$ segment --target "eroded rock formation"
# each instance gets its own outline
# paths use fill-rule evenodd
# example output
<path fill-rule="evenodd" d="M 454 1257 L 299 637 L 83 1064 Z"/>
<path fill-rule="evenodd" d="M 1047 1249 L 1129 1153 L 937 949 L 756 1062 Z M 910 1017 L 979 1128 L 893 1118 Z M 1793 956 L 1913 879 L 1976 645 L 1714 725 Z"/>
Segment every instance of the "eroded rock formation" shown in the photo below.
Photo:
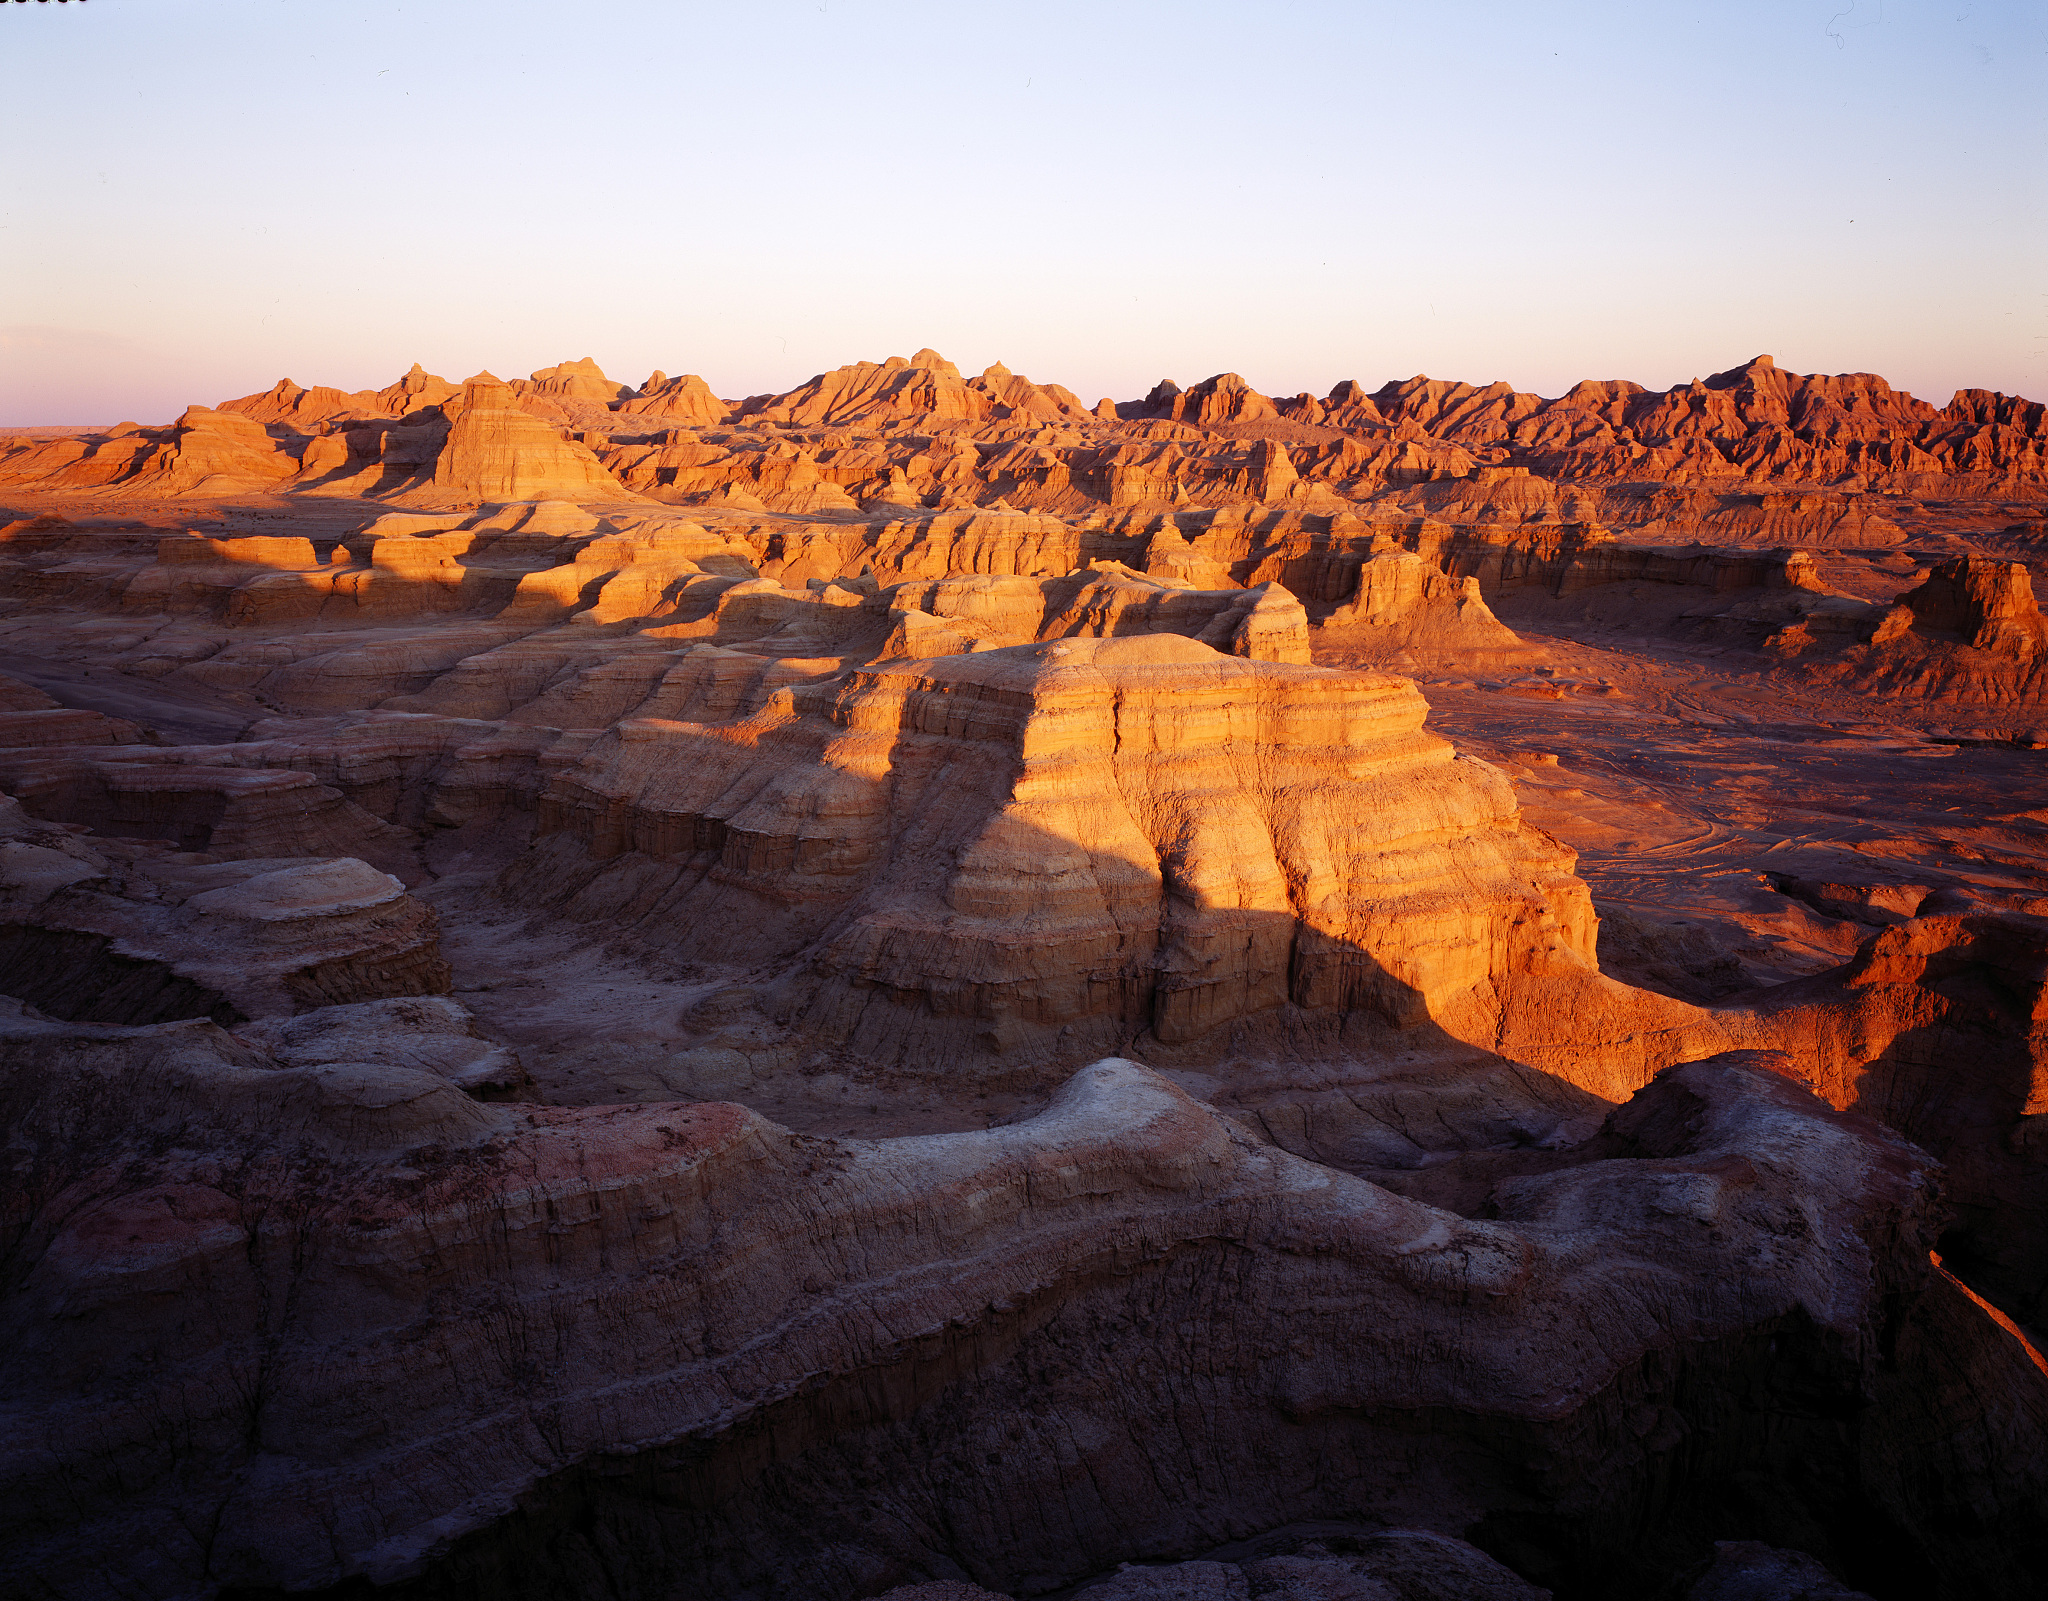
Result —
<path fill-rule="evenodd" d="M 658 371 L 636 390 L 583 361 L 456 385 L 417 368 L 384 390 L 276 388 L 153 426 L 0 441 L 0 1278 L 7 1394 L 0 1562 L 43 1601 L 206 1597 L 1005 1597 L 1723 1597 L 1760 1584 L 1898 1599 L 2027 1597 L 2042 1566 L 2048 1315 L 2047 789 L 2042 778 L 2042 409 L 1966 390 L 1941 412 L 1864 375 L 1801 378 L 1762 360 L 1665 393 L 1587 382 L 1558 399 L 1428 380 L 1269 398 L 1232 373 L 1119 404 L 921 352 L 736 401 Z"/>
<path fill-rule="evenodd" d="M 252 859 L 198 863 L 133 842 L 98 850 L 63 828 L 40 825 L 13 800 L 0 801 L 0 965 L 7 973 L 8 993 L 59 1019 L 131 1024 L 204 1016 L 225 1023 L 380 997 L 443 994 L 451 983 L 432 911 L 407 894 L 403 882 L 358 860 Z"/>
<path fill-rule="evenodd" d="M 1231 372 L 1184 389 L 1164 380 L 1142 400 L 1088 407 L 1059 384 L 1036 384 L 997 364 L 969 380 L 935 351 L 833 369 L 786 393 L 720 401 L 699 378 L 653 374 L 638 391 L 608 378 L 586 357 L 504 385 L 486 373 L 457 386 L 415 368 L 388 389 L 350 394 L 281 381 L 270 391 L 187 413 L 170 429 L 11 442 L 0 458 L 0 482 L 160 494 L 225 492 L 285 484 L 300 491 L 500 497 L 538 493 L 639 494 L 733 504 L 769 489 L 787 511 L 971 504 L 1053 511 L 1276 503 L 1323 511 L 1403 495 L 1437 511 L 1482 505 L 1500 522 L 1568 520 L 1561 486 L 1687 485 L 1727 527 L 1843 520 L 1842 500 L 1878 487 L 1900 494 L 2009 495 L 2048 478 L 2048 414 L 2034 401 L 1966 389 L 1940 410 L 1867 375 L 1789 375 L 1765 357 L 1660 394 L 1627 382 L 1583 382 L 1558 399 L 1419 377 L 1368 393 L 1348 379 L 1324 397 L 1267 398 Z M 1800 493 L 1744 493 L 1757 484 L 1800 486 Z"/>
<path fill-rule="evenodd" d="M 563 1583 L 645 1582 L 719 1595 L 835 1596 L 943 1576 L 1026 1592 L 1308 1516 L 1478 1528 L 1535 1577 L 1615 1594 L 1711 1526 L 1842 1528 L 1827 1554 L 1850 1572 L 1899 1563 L 1940 1594 L 2014 1593 L 2040 1550 L 2042 1374 L 1930 1264 L 1932 1164 L 1876 1124 L 1831 1113 L 1756 1058 L 1675 1067 L 1547 1169 L 1499 1185 L 1484 1220 L 1433 1209 L 1267 1147 L 1139 1066 L 1105 1061 L 1076 1076 L 1040 1118 L 984 1133 L 868 1143 L 801 1140 L 734 1105 L 559 1112 L 479 1105 L 436 1077 L 393 1067 L 288 1066 L 198 1023 L 88 1032 L 11 1023 L 13 1127 L 40 1140 L 41 1161 L 10 1186 L 33 1260 L 10 1302 L 10 1391 L 40 1397 L 9 1470 L 18 1567 L 50 1593 L 333 1585 L 358 1574 L 398 1593 L 558 1594 Z M 1961 1426 L 1898 1375 L 1928 1344 L 1990 1410 Z M 1761 1472 L 1776 1504 L 1732 1514 Z M 1178 1487 L 1212 1477 L 1231 1491 L 1213 1503 Z"/>
<path fill-rule="evenodd" d="M 1403 680 L 1239 661 L 1170 634 L 1001 649 L 878 668 L 783 691 L 751 717 L 717 727 L 645 717 L 621 722 L 542 795 L 537 845 L 503 875 L 508 892 L 642 936 L 685 958 L 796 965 L 768 1004 L 808 1048 L 840 1048 L 901 1071 L 929 1062 L 954 1075 L 978 1059 L 1037 1068 L 1141 1041 L 1154 1052 L 1275 1027 L 1298 1016 L 1434 1027 L 1544 1065 L 1567 1053 L 1584 1082 L 1631 1087 L 1684 1043 L 1718 1037 L 1713 1020 L 1602 980 L 1591 966 L 1592 911 L 1556 846 L 1517 827 L 1509 786 L 1422 731 L 1423 701 Z M 1557 1013 L 1575 1020 L 1567 1045 Z"/>

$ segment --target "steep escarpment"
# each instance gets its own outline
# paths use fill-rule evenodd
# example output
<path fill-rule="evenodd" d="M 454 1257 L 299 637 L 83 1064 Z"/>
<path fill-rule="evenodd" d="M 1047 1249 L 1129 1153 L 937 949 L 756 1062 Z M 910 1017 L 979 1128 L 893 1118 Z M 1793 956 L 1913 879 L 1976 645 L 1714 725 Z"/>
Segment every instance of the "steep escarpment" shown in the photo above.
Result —
<path fill-rule="evenodd" d="M 1425 533 L 1419 541 L 1450 573 L 1467 574 L 1516 623 L 1531 629 L 1579 628 L 1594 635 L 1653 632 L 1668 638 L 1751 650 L 1766 670 L 1890 699 L 2006 712 L 2040 702 L 2048 634 L 2025 564 L 1972 553 L 1902 571 L 1889 600 L 1842 591 L 1822 578 L 1814 550 L 1626 544 L 1604 529 L 1570 528 L 1551 534 L 1489 529 Z"/>
<path fill-rule="evenodd" d="M 2048 624 L 2034 599 L 2030 574 L 2024 564 L 1965 555 L 1936 566 L 1920 584 L 1900 594 L 1865 636 L 1865 643 L 1826 665 L 1825 677 L 1887 695 L 1997 707 L 2038 704 L 2048 691 Z"/>
<path fill-rule="evenodd" d="M 999 649 L 873 669 L 776 695 L 753 717 L 719 727 L 636 718 L 601 739 L 541 797 L 539 841 L 502 879 L 508 892 L 645 937 L 686 958 L 799 964 L 777 987 L 776 1012 L 809 1038 L 891 1066 L 1066 1063 L 1136 1039 L 1162 1051 L 1303 1014 L 1434 1027 L 1547 1065 L 1568 1049 L 1584 1082 L 1636 1083 L 1684 1039 L 1715 1037 L 1712 1022 L 1688 1008 L 1601 981 L 1591 964 L 1592 915 L 1564 852 L 1518 826 L 1508 785 L 1422 731 L 1423 702 L 1403 680 L 1227 658 L 1192 640 L 1157 636 Z M 1557 1009 L 1577 1023 L 1567 1048 Z"/>

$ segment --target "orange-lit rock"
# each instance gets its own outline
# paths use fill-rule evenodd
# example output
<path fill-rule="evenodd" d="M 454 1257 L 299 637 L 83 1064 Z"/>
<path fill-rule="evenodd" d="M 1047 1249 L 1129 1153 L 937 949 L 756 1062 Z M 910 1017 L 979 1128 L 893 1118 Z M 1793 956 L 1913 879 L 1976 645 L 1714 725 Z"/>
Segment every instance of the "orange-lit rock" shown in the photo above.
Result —
<path fill-rule="evenodd" d="M 777 1005 L 799 1037 L 908 1070 L 1002 1075 L 1141 1039 L 1155 1051 L 1319 1012 L 1497 1042 L 1600 1087 L 1631 1084 L 1687 1041 L 1726 1038 L 1708 1016 L 1602 981 L 1590 966 L 1591 913 L 1555 846 L 1518 828 L 1506 784 L 1421 732 L 1422 702 L 1402 680 L 1226 657 L 1192 640 L 1157 634 L 943 654 L 785 693 L 742 722 L 711 726 L 649 718 L 622 724 L 543 797 L 540 843 L 503 881 L 509 891 L 626 929 L 680 955 L 797 963 Z M 1579 1019 L 1573 1046 L 1556 1034 L 1565 1011 Z"/>
<path fill-rule="evenodd" d="M 1601 378 L 1546 396 L 1425 378 L 1268 397 L 1232 373 L 1117 404 L 922 351 L 727 403 L 696 376 L 618 383 L 585 357 L 512 380 L 272 389 L 159 422 L 0 436 L 0 1097 L 8 1107 L 0 1364 L 15 1427 L 0 1454 L 0 1567 L 44 1601 L 279 1594 L 850 1598 L 973 1580 L 989 1595 L 1673 1596 L 1762 1579 L 1869 1594 L 2033 1601 L 2048 1505 L 2048 1205 L 2041 988 L 2048 961 L 2048 631 L 2032 598 L 2048 552 L 2042 407 L 1974 389 L 1937 408 L 1866 374 L 1797 375 L 1761 358 L 1661 393 Z"/>
<path fill-rule="evenodd" d="M 432 484 L 436 491 L 489 501 L 534 499 L 544 497 L 626 499 L 628 493 L 607 473 L 588 449 L 517 407 L 511 391 L 486 372 L 467 382 L 458 397 L 443 404 L 452 419 L 447 438 L 434 462 Z"/>

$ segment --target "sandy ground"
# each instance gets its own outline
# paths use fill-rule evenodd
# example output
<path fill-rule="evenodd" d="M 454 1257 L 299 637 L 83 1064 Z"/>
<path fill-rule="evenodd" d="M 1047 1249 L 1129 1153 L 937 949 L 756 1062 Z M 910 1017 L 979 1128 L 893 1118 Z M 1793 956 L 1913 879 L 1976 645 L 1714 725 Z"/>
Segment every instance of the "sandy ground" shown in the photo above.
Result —
<path fill-rule="evenodd" d="M 1952 883 L 2019 899 L 2048 897 L 2048 752 L 1999 740 L 1980 743 L 1953 727 L 1958 712 L 1794 687 L 1759 676 L 1748 653 L 1708 652 L 1639 637 L 1621 648 L 1525 628 L 1523 637 L 1544 649 L 1549 667 L 1488 680 L 1422 671 L 1414 674 L 1431 707 L 1429 726 L 1465 751 L 1495 763 L 1513 780 L 1527 819 L 1575 850 L 1598 907 L 1701 931 L 1737 960 L 1749 983 L 1780 982 L 1838 964 L 1872 931 L 1866 922 L 1830 917 L 1775 886 L 1779 879 L 1935 889 Z"/>

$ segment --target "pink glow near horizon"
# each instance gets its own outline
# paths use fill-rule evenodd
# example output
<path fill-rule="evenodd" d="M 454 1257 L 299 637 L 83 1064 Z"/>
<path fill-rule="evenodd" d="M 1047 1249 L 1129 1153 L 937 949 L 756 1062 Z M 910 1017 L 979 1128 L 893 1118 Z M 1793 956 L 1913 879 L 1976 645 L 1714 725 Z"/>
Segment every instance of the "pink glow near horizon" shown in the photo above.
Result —
<path fill-rule="evenodd" d="M 933 346 L 971 373 L 995 361 L 1094 401 L 1232 369 L 1269 394 L 1428 374 L 1558 394 L 1582 377 L 1625 377 L 1658 389 L 1768 352 L 1793 371 L 1871 370 L 1939 405 L 1959 386 L 2048 396 L 2048 214 L 2040 175 L 2048 117 L 2048 31 L 2032 5 L 1735 4 L 1699 18 L 1668 7 L 1360 4 L 1034 6 L 806 3 L 715 6 L 343 3 L 316 8 L 223 0 L 195 6 L 0 7 L 0 66 L 18 125 L 51 133 L 12 179 L 3 230 L 11 295 L 0 333 L 0 424 L 155 421 L 275 382 L 381 388 L 416 360 L 450 379 L 487 367 L 505 377 L 590 354 L 615 378 L 696 371 L 724 396 L 788 388 L 824 368 Z"/>

